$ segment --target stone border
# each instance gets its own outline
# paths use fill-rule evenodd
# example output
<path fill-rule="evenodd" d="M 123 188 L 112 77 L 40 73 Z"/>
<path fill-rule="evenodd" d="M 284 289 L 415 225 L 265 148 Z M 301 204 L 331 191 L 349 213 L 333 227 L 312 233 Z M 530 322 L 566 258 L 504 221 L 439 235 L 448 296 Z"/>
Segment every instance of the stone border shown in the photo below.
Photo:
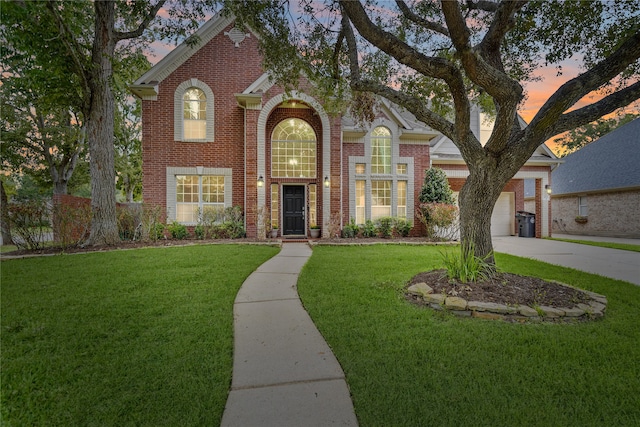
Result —
<path fill-rule="evenodd" d="M 409 286 L 406 290 L 406 294 L 421 298 L 430 308 L 440 311 L 446 311 L 461 317 L 471 317 L 483 319 L 525 322 L 535 322 L 580 321 L 598 319 L 604 316 L 607 304 L 606 296 L 579 289 L 591 298 L 589 304 L 579 304 L 574 308 L 568 308 L 544 306 L 531 307 L 524 305 L 507 305 L 488 302 L 474 301 L 468 301 L 460 297 L 450 296 L 441 293 L 435 294 L 430 286 L 423 282 Z M 570 288 L 577 289 L 570 286 L 561 284 Z"/>

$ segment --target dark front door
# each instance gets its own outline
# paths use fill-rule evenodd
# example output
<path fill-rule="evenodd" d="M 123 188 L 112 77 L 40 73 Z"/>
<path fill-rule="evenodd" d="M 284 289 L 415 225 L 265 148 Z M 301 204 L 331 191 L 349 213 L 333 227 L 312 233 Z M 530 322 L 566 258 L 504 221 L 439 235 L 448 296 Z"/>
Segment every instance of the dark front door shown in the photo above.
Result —
<path fill-rule="evenodd" d="M 283 235 L 305 235 L 305 186 L 283 186 Z"/>

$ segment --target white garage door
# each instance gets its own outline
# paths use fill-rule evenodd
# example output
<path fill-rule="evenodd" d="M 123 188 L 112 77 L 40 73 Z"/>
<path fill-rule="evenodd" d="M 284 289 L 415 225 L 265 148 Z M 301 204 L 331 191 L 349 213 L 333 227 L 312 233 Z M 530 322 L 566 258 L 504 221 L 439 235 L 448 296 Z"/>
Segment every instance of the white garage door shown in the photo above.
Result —
<path fill-rule="evenodd" d="M 515 212 L 515 193 L 511 192 L 503 192 L 499 197 L 494 208 L 491 220 L 491 230 L 492 236 L 506 236 L 514 234 Z M 457 201 L 458 192 L 454 192 L 454 195 Z"/>

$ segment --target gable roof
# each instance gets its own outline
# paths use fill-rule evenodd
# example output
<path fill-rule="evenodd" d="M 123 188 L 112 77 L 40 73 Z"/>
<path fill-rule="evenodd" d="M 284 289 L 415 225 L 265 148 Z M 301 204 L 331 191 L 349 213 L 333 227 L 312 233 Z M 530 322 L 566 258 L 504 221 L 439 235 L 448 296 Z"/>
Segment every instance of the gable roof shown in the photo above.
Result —
<path fill-rule="evenodd" d="M 139 78 L 130 86 L 130 90 L 142 99 L 151 99 L 157 95 L 158 87 L 158 83 L 162 81 L 177 69 L 200 49 L 204 46 L 228 26 L 235 21 L 235 17 L 231 15 L 226 16 L 219 12 L 201 26 L 193 35 L 173 49 L 156 64 Z M 235 43 L 235 37 L 242 36 L 232 30 L 228 35 Z M 189 39 L 198 41 L 194 44 L 188 42 Z M 246 37 L 250 34 L 241 34 Z"/>
<path fill-rule="evenodd" d="M 573 153 L 563 158 L 565 162 L 552 172 L 552 189 L 554 195 L 617 190 L 640 187 L 640 118 L 635 120 L 620 127 Z"/>

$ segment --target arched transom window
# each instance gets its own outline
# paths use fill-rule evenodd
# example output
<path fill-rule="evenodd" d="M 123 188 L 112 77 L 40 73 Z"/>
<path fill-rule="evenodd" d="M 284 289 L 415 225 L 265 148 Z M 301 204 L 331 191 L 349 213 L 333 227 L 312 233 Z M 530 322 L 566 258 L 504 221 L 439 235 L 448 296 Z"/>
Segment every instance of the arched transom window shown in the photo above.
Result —
<path fill-rule="evenodd" d="M 184 139 L 191 140 L 206 139 L 206 113 L 207 101 L 205 93 L 200 89 L 192 87 L 185 91 L 183 97 Z"/>
<path fill-rule="evenodd" d="M 391 174 L 391 133 L 387 127 L 379 126 L 374 129 L 371 134 L 371 174 Z"/>
<path fill-rule="evenodd" d="M 292 118 L 280 122 L 275 128 L 272 135 L 271 162 L 272 177 L 277 178 L 295 177 L 304 178 L 316 178 L 316 136 L 312 127 L 306 122 L 300 119 Z"/>

